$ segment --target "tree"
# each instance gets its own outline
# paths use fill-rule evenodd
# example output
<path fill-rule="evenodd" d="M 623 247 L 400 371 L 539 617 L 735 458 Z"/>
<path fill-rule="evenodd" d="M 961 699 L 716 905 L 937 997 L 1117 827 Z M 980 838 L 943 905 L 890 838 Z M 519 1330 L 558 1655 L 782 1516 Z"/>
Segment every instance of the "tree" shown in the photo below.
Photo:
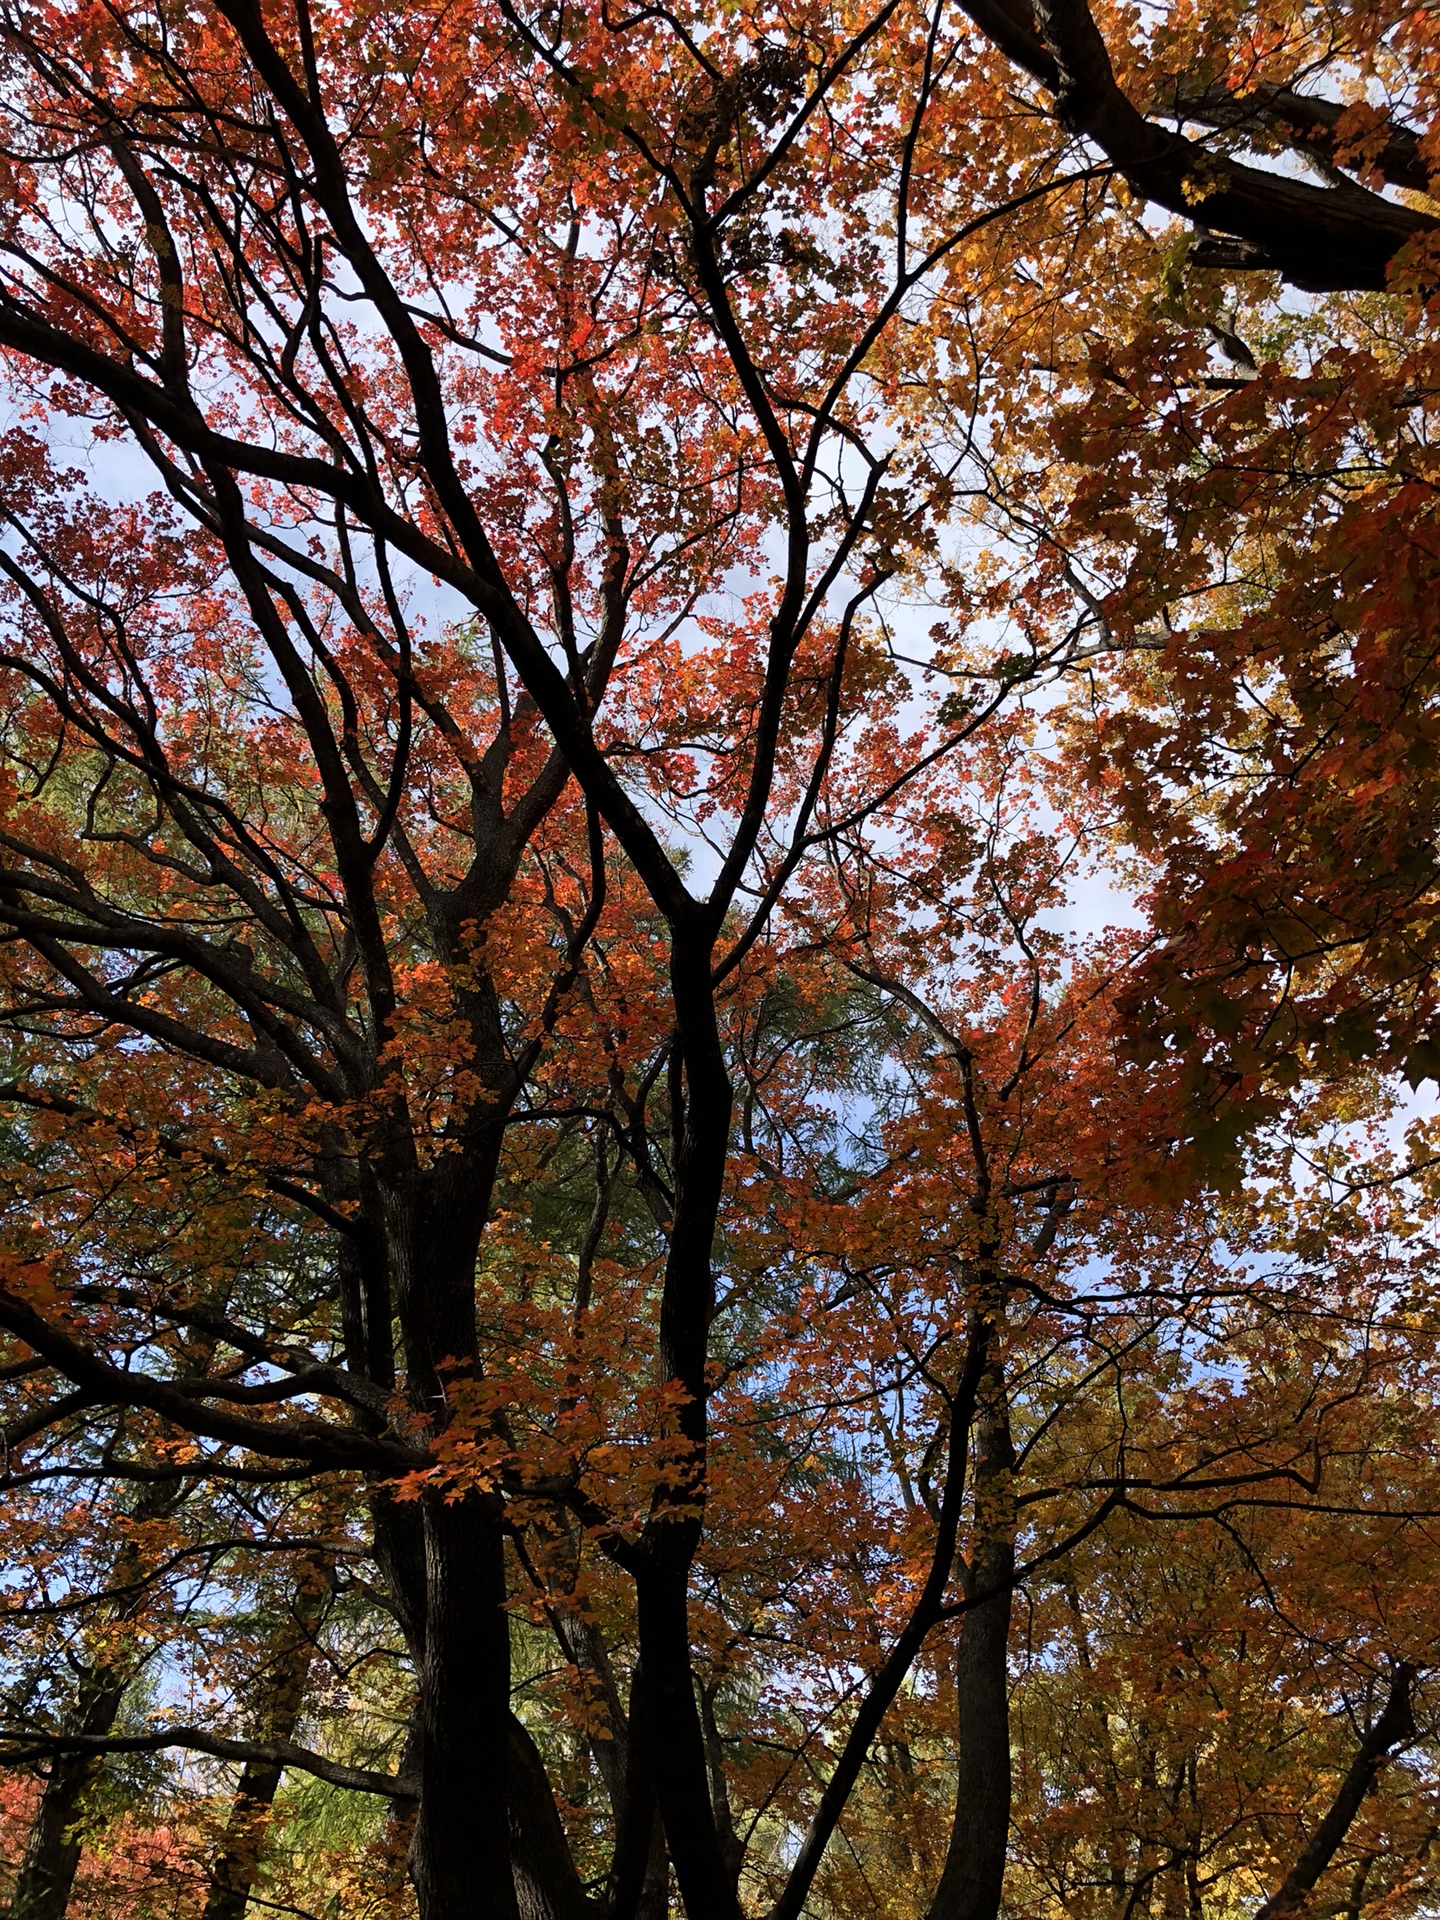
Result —
<path fill-rule="evenodd" d="M 184 1482 L 168 1480 L 146 1486 L 127 1517 L 133 1531 L 120 1545 L 106 1585 L 112 1593 L 106 1624 L 114 1630 L 100 1657 L 90 1664 L 78 1659 L 73 1696 L 60 1722 L 64 1732 L 83 1742 L 110 1737 L 120 1716 L 125 1697 L 148 1648 L 125 1646 L 123 1638 L 149 1598 L 143 1541 L 150 1522 L 166 1520 L 187 1491 Z M 100 1756 L 78 1744 L 76 1750 L 57 1752 L 51 1762 L 12 1890 L 10 1907 L 17 1920 L 58 1920 L 67 1911 L 81 1857 L 83 1821 L 100 1766 Z M 87 1542 L 93 1554 L 97 1542 Z"/>
<path fill-rule="evenodd" d="M 1104 310 L 1080 291 L 1040 374 L 1047 404 L 1008 404 L 986 481 L 992 523 L 1012 556 L 972 598 L 979 611 L 1021 607 L 1015 668 L 1043 672 L 1058 634 L 1084 627 L 1094 647 L 1092 697 L 1077 708 L 1076 754 L 1125 806 L 1131 841 L 1159 858 L 1144 877 L 1161 942 L 1134 984 L 1128 1020 L 1144 1045 L 1179 1049 L 1222 1112 L 1213 1145 L 1264 1113 L 1268 1086 L 1374 1059 L 1420 1083 L 1436 1069 L 1433 950 L 1434 648 L 1430 627 L 1433 280 L 1418 235 L 1435 216 L 1428 196 L 1429 30 L 1406 8 L 1281 8 L 1260 20 L 1244 8 L 1179 8 L 1144 39 L 1113 37 L 1114 71 L 1083 7 L 984 7 L 974 15 L 1023 70 L 1054 91 L 1059 120 L 1111 154 L 1137 196 L 1195 218 L 1197 231 L 1155 245 L 1147 232 L 1108 284 Z M 1328 183 L 1293 182 L 1305 204 L 1283 214 L 1273 178 L 1229 157 L 1291 153 Z M 1381 269 L 1370 276 L 1319 207 L 1328 192 L 1362 224 Z M 963 367 L 937 386 L 963 434 L 975 380 Z M 1277 277 L 1295 287 L 1353 290 L 1304 306 L 1279 294 Z M 1204 149 L 1178 134 L 1185 123 L 1210 131 Z M 980 322 L 976 356 L 1001 337 Z M 1054 306 L 1038 296 L 1029 311 L 1049 323 Z"/>
<path fill-rule="evenodd" d="M 1045 761 L 1045 694 L 1097 669 L 1087 589 L 1049 532 L 1016 597 L 1027 650 L 988 645 L 995 563 L 960 564 L 959 503 L 1017 497 L 1003 432 L 1046 361 L 1084 418 L 1088 328 L 1114 311 L 1114 245 L 1153 291 L 1165 268 L 1130 196 L 1206 216 L 1192 260 L 1349 288 L 1425 271 L 1433 217 L 1339 173 L 1423 165 L 1423 140 L 1294 94 L 1322 21 L 1302 9 L 1241 113 L 1219 56 L 1227 30 L 1181 17 L 1149 41 L 1078 6 L 944 12 L 636 14 L 484 6 L 338 12 L 218 4 L 5 13 L 7 212 L 0 324 L 18 416 L 4 439 L 7 619 L 1 890 L 10 1102 L 45 1153 L 17 1172 L 0 1321 L 15 1343 L 19 1486 L 179 1476 L 267 1506 L 298 1481 L 360 1530 L 416 1691 L 408 1734 L 367 1755 L 176 1721 L 103 1739 L 297 1771 L 414 1810 L 410 1869 L 421 1916 L 657 1911 L 667 1863 L 691 1920 L 737 1913 L 742 1866 L 788 1918 L 807 1902 L 883 1722 L 953 1620 L 961 1808 L 937 1912 L 994 1912 L 1004 1865 L 1008 1596 L 1141 1497 L 1128 1436 L 1084 1431 L 1084 1367 L 1125 1371 L 1143 1400 L 1185 1364 L 1171 1304 L 1013 1309 L 1036 1260 L 1106 1257 L 1149 1277 L 1193 1256 L 1211 1292 L 1229 1285 L 1197 1192 L 1165 1194 L 1160 1162 L 1201 1104 L 1179 1058 L 1125 1064 L 1109 1034 L 1130 945 L 1077 954 L 1043 929 L 1063 894 L 1065 832 L 1097 845 L 1117 811 L 1076 755 L 1045 771 L 1066 827 L 1005 811 L 1017 767 Z M 1218 1470 L 1259 1496 L 1324 1436 L 1260 1376 Z M 1425 29 L 1368 15 L 1326 39 L 1332 72 L 1425 65 Z M 1021 1534 L 1010 1459 L 1023 1394 L 1060 1453 Z M 893 1448 L 902 1502 L 841 1438 L 852 1405 L 878 1435 L 907 1392 L 918 1423 Z M 905 670 L 904 595 L 942 603 L 931 663 L 958 683 L 939 704 Z M 849 1150 L 833 1104 L 871 1100 L 912 1143 L 871 1161 Z M 1200 1439 L 1139 1471 L 1167 1514 L 1190 1497 Z M 1320 156 L 1325 187 L 1229 157 L 1258 141 Z M 547 1701 L 541 1662 L 512 1704 L 519 1649 L 545 1629 L 565 1673 Z M 1179 70 L 1211 148 L 1156 130 Z M 604 1787 L 567 1842 L 550 1774 Z M 845 1677 L 823 1738 L 800 1705 L 824 1668 Z M 83 1747 L 79 1733 L 17 1728 L 11 1760 Z M 804 1596 L 792 1654 L 765 1653 L 765 1615 Z M 1014 58 L 1056 107 L 1010 99 Z M 834 1757 L 815 1796 L 796 1772 L 810 1752 Z M 1101 609 L 1123 677 L 1131 634 Z M 742 1721 L 778 1726 L 768 1764 Z"/>

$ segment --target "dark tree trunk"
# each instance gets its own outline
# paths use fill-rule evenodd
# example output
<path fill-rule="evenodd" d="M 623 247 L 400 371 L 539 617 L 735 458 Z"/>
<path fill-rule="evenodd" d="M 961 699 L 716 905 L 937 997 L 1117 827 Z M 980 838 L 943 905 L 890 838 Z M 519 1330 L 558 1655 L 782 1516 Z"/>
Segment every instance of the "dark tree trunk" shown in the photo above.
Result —
<path fill-rule="evenodd" d="M 636 1584 L 638 1639 L 644 1666 L 652 1770 L 667 1846 L 688 1920 L 739 1920 L 739 1904 L 716 1824 L 704 1736 L 698 1707 L 688 1610 L 688 1574 L 701 1534 L 708 1436 L 706 1363 L 714 1297 L 712 1255 L 730 1136 L 732 1089 L 717 1026 L 711 968 L 712 930 L 673 934 L 671 978 L 679 1037 L 669 1077 L 675 1174 L 675 1203 L 659 1318 L 661 1381 L 682 1391 L 672 1437 L 684 1466 L 674 1485 L 659 1492 L 646 1529 Z"/>
<path fill-rule="evenodd" d="M 525 1724 L 512 1715 L 510 1726 L 509 1819 L 520 1920 L 587 1920 L 592 1908 L 574 1865 L 566 1836 L 558 1815 L 543 1760 Z"/>
<path fill-rule="evenodd" d="M 633 1676 L 625 1743 L 625 1769 L 620 1791 L 614 1802 L 615 1844 L 607 1893 L 607 1920 L 664 1920 L 668 1912 L 668 1861 L 652 1771 L 653 1747 L 647 1715 L 643 1672 L 638 1665 Z"/>
<path fill-rule="evenodd" d="M 695 1696 L 688 1625 L 686 1568 L 649 1569 L 637 1583 L 640 1643 L 643 1650 L 651 1767 L 668 1849 L 675 1866 L 687 1920 L 735 1920 L 739 1910 L 734 1886 L 725 1863 L 713 1814 L 701 1723 Z"/>
<path fill-rule="evenodd" d="M 974 1473 L 975 1543 L 961 1579 L 967 1599 L 1003 1588 L 963 1615 L 956 1659 L 958 1758 L 955 1810 L 947 1857 L 928 1920 L 995 1920 L 1000 1905 L 1008 1845 L 1011 1801 L 1011 1769 L 1007 1661 L 1015 1554 L 1015 1513 L 1011 1480 L 1014 1462 L 1002 1361 L 987 1366 L 977 1400 Z"/>
<path fill-rule="evenodd" d="M 387 1515 L 387 1571 L 418 1663 L 415 1717 L 419 1808 L 408 1858 L 420 1920 L 520 1920 L 509 1820 L 510 1645 L 505 1544 L 493 1495 L 462 1481 L 427 1491 L 420 1501 L 423 1591 L 415 1592 L 416 1542 L 400 1511 Z M 467 1152 L 447 1155 L 430 1171 L 399 1180 L 382 1203 L 393 1293 L 405 1351 L 408 1395 L 416 1416 L 436 1435 L 448 1426 L 455 1389 L 480 1374 L 474 1288 L 478 1251 L 499 1159 L 500 1131 L 492 1126 Z M 482 1040 L 475 1055 L 486 1085 L 501 1085 L 501 1066 Z"/>
<path fill-rule="evenodd" d="M 204 1920 L 243 1920 L 257 1872 L 275 1800 L 284 1770 L 279 1764 L 251 1761 L 243 1768 L 221 1850 L 211 1869 L 211 1883 L 204 1910 Z M 297 1588 L 293 1613 L 298 1631 L 291 1643 L 281 1650 L 268 1676 L 260 1718 L 262 1737 L 271 1741 L 292 1742 L 303 1709 L 314 1653 L 313 1635 L 323 1611 L 324 1589 L 318 1578 Z"/>
<path fill-rule="evenodd" d="M 438 1498 L 427 1501 L 424 1511 L 427 1583 L 426 1647 L 419 1683 L 420 1808 L 410 1855 L 420 1920 L 520 1920 L 509 1838 L 508 1751 L 511 1737 L 509 1640 L 503 1536 L 475 1496 L 448 1503 Z"/>
<path fill-rule="evenodd" d="M 52 1760 L 17 1878 L 10 1908 L 11 1920 L 64 1920 L 82 1853 L 78 1830 L 88 1792 L 102 1768 L 101 1757 L 91 1754 L 59 1754 Z M 86 1676 L 77 1709 L 66 1730 L 90 1736 L 105 1736 L 112 1731 L 130 1677 L 128 1673 L 100 1672 Z"/>
<path fill-rule="evenodd" d="M 98 1754 L 61 1754 L 52 1759 L 12 1896 L 9 1920 L 64 1920 L 82 1853 L 79 1831 L 88 1793 L 104 1765 Z M 121 1663 L 84 1672 L 66 1731 L 94 1738 L 111 1734 L 137 1663 Z M 116 1624 L 132 1620 L 145 1602 L 143 1552 L 132 1536 L 117 1554 L 112 1577 L 118 1597 L 109 1615 Z M 180 1507 L 189 1490 L 185 1483 L 156 1482 L 140 1494 L 132 1511 L 137 1523 L 166 1517 Z"/>
<path fill-rule="evenodd" d="M 1413 1738 L 1416 1732 L 1411 1697 L 1416 1675 L 1414 1667 L 1405 1662 L 1396 1666 L 1384 1708 L 1362 1741 L 1326 1813 L 1312 1836 L 1308 1839 L 1280 1889 L 1260 1908 L 1255 1920 L 1282 1920 L 1303 1911 L 1315 1886 L 1343 1842 L 1360 1807 L 1392 1750 Z"/>

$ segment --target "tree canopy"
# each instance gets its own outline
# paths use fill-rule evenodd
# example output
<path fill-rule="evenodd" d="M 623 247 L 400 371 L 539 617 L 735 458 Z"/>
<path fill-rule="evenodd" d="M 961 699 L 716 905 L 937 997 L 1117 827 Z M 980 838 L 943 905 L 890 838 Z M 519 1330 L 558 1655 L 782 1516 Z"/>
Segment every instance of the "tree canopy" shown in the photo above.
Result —
<path fill-rule="evenodd" d="M 1440 471 L 1440 28 L 1414 1 L 757 1 L 617 8 L 608 0 L 0 0 L 0 1195 L 1 1869 L 12 1918 L 459 1920 L 1139 1920 L 1409 1920 L 1437 1902 L 1437 1151 Z"/>

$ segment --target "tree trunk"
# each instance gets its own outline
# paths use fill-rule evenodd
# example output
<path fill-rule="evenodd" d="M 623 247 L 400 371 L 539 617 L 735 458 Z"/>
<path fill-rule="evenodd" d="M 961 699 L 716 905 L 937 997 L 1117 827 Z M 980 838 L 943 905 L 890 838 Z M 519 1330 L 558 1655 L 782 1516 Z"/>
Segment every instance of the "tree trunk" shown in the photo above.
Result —
<path fill-rule="evenodd" d="M 97 1754 L 59 1754 L 52 1760 L 12 1895 L 10 1920 L 64 1920 L 82 1852 L 78 1830 L 87 1794 L 102 1769 L 103 1757 Z M 135 1666 L 96 1667 L 82 1674 L 73 1715 L 66 1721 L 66 1732 L 104 1738 L 112 1732 Z M 119 1624 L 133 1618 L 144 1603 L 142 1549 L 133 1536 L 122 1546 L 114 1562 L 112 1579 L 121 1596 L 110 1609 L 110 1618 Z M 190 1491 L 185 1482 L 156 1482 L 140 1494 L 132 1510 L 134 1520 L 141 1523 L 173 1514 Z"/>
<path fill-rule="evenodd" d="M 450 1503 L 433 1496 L 424 1507 L 427 1585 L 426 1645 L 419 1683 L 420 1808 L 410 1857 L 420 1920 L 520 1920 L 509 1835 L 510 1662 L 503 1537 L 474 1495 Z"/>
<path fill-rule="evenodd" d="M 629 1713 L 626 1722 L 626 1763 L 623 1781 L 614 1805 L 615 1843 L 605 1903 L 610 1920 L 664 1920 L 668 1910 L 668 1862 L 652 1771 L 653 1748 L 645 1702 L 645 1684 L 641 1667 L 637 1664 L 632 1678 Z"/>
<path fill-rule="evenodd" d="M 420 1805 L 408 1858 L 420 1920 L 520 1920 L 510 1835 L 510 1644 L 505 1547 L 496 1501 L 486 1488 L 459 1481 L 423 1493 L 419 1544 L 399 1513 L 388 1515 L 387 1572 L 418 1664 L 415 1721 Z M 392 1292 L 403 1341 L 411 1406 L 424 1427 L 437 1437 L 451 1420 L 454 1391 L 481 1374 L 475 1310 L 475 1268 L 498 1163 L 501 1132 L 493 1126 L 466 1152 L 445 1156 L 427 1173 L 413 1171 L 385 1194 L 382 1209 Z M 482 1044 L 475 1059 L 486 1085 L 501 1084 L 500 1066 Z M 423 1547 L 423 1592 L 415 1592 L 417 1544 Z"/>
<path fill-rule="evenodd" d="M 1255 1920 L 1279 1920 L 1303 1911 L 1317 1882 L 1343 1842 L 1360 1807 L 1391 1751 L 1414 1736 L 1415 1728 L 1411 1699 L 1416 1670 L 1407 1662 L 1396 1666 L 1385 1706 L 1361 1744 L 1323 1819 L 1300 1853 L 1281 1888 L 1260 1908 Z"/>
<path fill-rule="evenodd" d="M 644 1662 L 651 1768 L 670 1857 L 675 1866 L 687 1920 L 737 1920 L 739 1910 L 735 1887 L 723 1857 L 715 1822 L 691 1660 L 685 1568 L 673 1566 L 646 1570 L 637 1583 L 639 1636 Z"/>
<path fill-rule="evenodd" d="M 243 1920 L 258 1868 L 274 1802 L 284 1770 L 279 1764 L 250 1761 L 243 1770 L 232 1807 L 222 1848 L 211 1870 L 211 1883 L 204 1910 L 204 1920 Z M 300 1584 L 295 1593 L 294 1614 L 298 1633 L 289 1646 L 282 1648 L 270 1674 L 261 1715 L 262 1738 L 282 1742 L 293 1741 L 305 1699 L 314 1653 L 313 1635 L 323 1610 L 324 1590 L 318 1579 Z"/>
<path fill-rule="evenodd" d="M 510 1722 L 510 1778 L 509 1817 L 520 1920 L 587 1920 L 589 1901 L 574 1865 L 564 1830 L 558 1815 L 543 1760 L 530 1733 L 516 1716 Z"/>
<path fill-rule="evenodd" d="M 739 1902 L 717 1829 L 706 1749 L 698 1706 L 688 1608 L 688 1573 L 701 1536 L 708 1436 L 706 1360 L 714 1301 L 713 1244 L 722 1195 L 732 1112 L 732 1089 L 717 1026 L 711 971 L 713 936 L 693 930 L 673 933 L 671 979 L 679 1038 L 669 1077 L 675 1180 L 675 1202 L 659 1316 L 659 1372 L 662 1383 L 681 1392 L 670 1440 L 678 1444 L 676 1481 L 658 1491 L 642 1541 L 643 1562 L 636 1576 L 638 1641 L 644 1668 L 652 1773 L 669 1853 L 688 1920 L 739 1920 Z"/>
<path fill-rule="evenodd" d="M 995 1920 L 1000 1904 L 1008 1846 L 1011 1799 L 1011 1768 L 1007 1673 L 1007 1654 L 1012 1602 L 1016 1523 L 1012 1484 L 1014 1461 L 1002 1359 L 988 1364 L 977 1398 L 974 1470 L 974 1546 L 961 1580 L 967 1599 L 1004 1587 L 963 1615 L 955 1666 L 958 1730 L 958 1759 L 955 1810 L 947 1857 L 928 1920 Z"/>
<path fill-rule="evenodd" d="M 10 1910 L 11 1920 L 64 1920 L 83 1849 L 78 1830 L 85 1799 L 104 1762 L 96 1754 L 61 1754 L 52 1760 L 15 1884 Z M 131 1675 L 100 1671 L 85 1676 L 77 1709 L 66 1730 L 94 1737 L 111 1733 Z"/>

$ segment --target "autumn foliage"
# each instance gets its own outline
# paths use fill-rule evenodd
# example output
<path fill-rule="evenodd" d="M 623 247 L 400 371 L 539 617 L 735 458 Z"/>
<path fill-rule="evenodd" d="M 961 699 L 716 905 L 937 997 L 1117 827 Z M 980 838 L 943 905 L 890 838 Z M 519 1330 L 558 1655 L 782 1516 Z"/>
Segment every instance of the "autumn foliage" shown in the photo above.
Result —
<path fill-rule="evenodd" d="M 1436 662 L 1440 33 L 1428 8 L 1342 0 L 878 2 L 615 9 L 606 1 L 0 0 L 0 1489 L 3 1493 L 0 1876 L 13 1920 L 242 1920 L 245 1913 L 430 1920 L 1092 1920 L 1422 1916 L 1436 1904 L 1437 1453 L 1440 691 Z"/>

